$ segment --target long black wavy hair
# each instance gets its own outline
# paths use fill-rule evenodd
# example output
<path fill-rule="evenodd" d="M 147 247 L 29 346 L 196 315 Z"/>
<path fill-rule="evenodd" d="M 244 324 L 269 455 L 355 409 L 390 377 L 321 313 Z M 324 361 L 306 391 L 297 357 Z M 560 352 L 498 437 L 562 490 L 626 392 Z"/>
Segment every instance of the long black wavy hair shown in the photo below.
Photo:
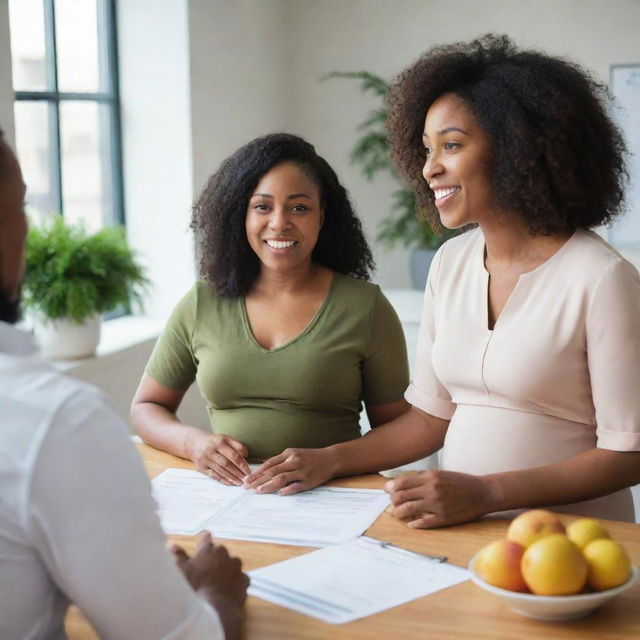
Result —
<path fill-rule="evenodd" d="M 250 246 L 245 231 L 245 221 L 249 200 L 260 179 L 275 166 L 289 161 L 300 166 L 319 188 L 321 204 L 324 208 L 324 220 L 312 257 L 313 261 L 341 273 L 368 280 L 374 267 L 372 255 L 347 193 L 330 165 L 317 153 L 312 145 L 300 137 L 284 133 L 275 133 L 256 138 L 243 146 L 225 160 L 210 178 L 193 209 L 191 224 L 196 236 L 201 275 L 220 296 L 235 297 L 248 294 L 259 273 L 260 261 Z"/>
<path fill-rule="evenodd" d="M 401 73 L 390 87 L 388 126 L 392 159 L 409 186 L 415 191 L 419 209 L 436 229 L 442 229 L 433 195 L 422 175 L 425 153 L 422 137 L 426 112 L 435 100 L 449 92 L 462 98 L 492 142 L 493 152 L 492 184 L 497 206 L 521 214 L 533 234 L 546 234 L 596 226 L 608 222 L 623 210 L 624 190 L 628 177 L 625 167 L 626 146 L 622 135 L 607 113 L 610 100 L 609 90 L 574 62 L 535 51 L 519 50 L 508 37 L 488 34 L 476 40 L 431 48 Z"/>

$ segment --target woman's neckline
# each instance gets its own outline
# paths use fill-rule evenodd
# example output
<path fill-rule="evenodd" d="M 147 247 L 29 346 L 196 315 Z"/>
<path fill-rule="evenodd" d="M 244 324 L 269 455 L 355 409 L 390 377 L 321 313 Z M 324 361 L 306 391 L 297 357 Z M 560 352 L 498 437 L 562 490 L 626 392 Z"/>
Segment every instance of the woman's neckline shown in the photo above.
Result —
<path fill-rule="evenodd" d="M 542 262 L 531 270 L 523 272 L 519 275 L 518 280 L 529 278 L 542 271 L 550 264 L 552 264 L 560 258 L 578 235 L 580 229 L 576 229 L 553 253 Z M 486 267 L 486 261 L 487 249 L 485 240 L 481 229 L 478 230 L 480 242 L 479 243 L 480 254 L 482 269 L 489 278 L 490 274 Z"/>
<path fill-rule="evenodd" d="M 505 322 L 504 316 L 506 311 L 507 317 L 511 309 L 515 293 L 523 281 L 526 281 L 545 271 L 549 265 L 555 264 L 562 256 L 567 251 L 567 247 L 572 244 L 580 229 L 576 229 L 571 235 L 556 251 L 540 264 L 536 267 L 519 275 L 515 284 L 504 304 L 497 318 L 495 318 L 492 327 L 490 321 L 489 296 L 489 286 L 490 274 L 486 267 L 485 261 L 486 257 L 486 244 L 481 230 L 479 230 L 479 258 L 484 278 L 484 284 L 486 291 L 484 298 L 484 322 L 485 330 L 491 334 L 500 326 Z"/>
<path fill-rule="evenodd" d="M 335 287 L 340 274 L 337 272 L 332 272 L 331 277 L 331 281 L 326 295 L 322 303 L 305 328 L 297 335 L 283 344 L 273 348 L 269 349 L 260 344 L 256 338 L 251 327 L 246 306 L 245 296 L 241 296 L 240 303 L 243 323 L 247 334 L 251 342 L 264 353 L 274 353 L 282 350 L 301 340 L 313 329 L 320 319 L 329 303 L 330 299 L 332 298 Z"/>

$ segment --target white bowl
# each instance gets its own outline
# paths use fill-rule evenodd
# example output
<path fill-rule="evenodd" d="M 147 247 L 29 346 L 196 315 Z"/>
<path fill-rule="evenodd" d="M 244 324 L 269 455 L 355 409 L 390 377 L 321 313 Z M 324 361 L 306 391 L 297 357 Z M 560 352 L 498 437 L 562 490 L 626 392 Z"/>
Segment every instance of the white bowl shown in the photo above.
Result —
<path fill-rule="evenodd" d="M 508 607 L 521 615 L 542 620 L 553 621 L 560 621 L 576 619 L 587 615 L 620 593 L 631 587 L 636 581 L 640 574 L 640 569 L 634 566 L 630 577 L 624 584 L 606 591 L 566 596 L 543 596 L 506 590 L 489 584 L 480 578 L 475 571 L 475 565 L 477 554 L 469 562 L 469 569 L 472 581 L 483 589 L 504 599 Z"/>

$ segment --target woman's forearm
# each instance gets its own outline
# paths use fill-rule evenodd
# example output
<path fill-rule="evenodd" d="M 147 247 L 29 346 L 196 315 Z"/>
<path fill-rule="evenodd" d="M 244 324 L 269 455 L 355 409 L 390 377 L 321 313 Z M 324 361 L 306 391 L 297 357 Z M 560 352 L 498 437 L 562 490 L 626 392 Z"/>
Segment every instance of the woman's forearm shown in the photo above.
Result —
<path fill-rule="evenodd" d="M 165 407 L 151 402 L 140 402 L 133 405 L 131 411 L 131 419 L 137 433 L 147 444 L 186 459 L 191 459 L 195 441 L 207 436 L 200 428 L 182 424 L 175 414 Z"/>
<path fill-rule="evenodd" d="M 489 489 L 492 503 L 491 510 L 496 511 L 520 508 L 568 504 L 596 498 L 636 484 L 640 482 L 640 452 L 621 452 L 595 448 L 565 460 L 548 465 L 518 471 L 490 474 L 483 477 Z"/>
<path fill-rule="evenodd" d="M 431 416 L 411 406 L 411 409 L 394 420 L 371 430 L 362 437 L 351 441 L 337 444 L 330 447 L 334 456 L 336 476 L 375 472 L 405 464 L 430 455 L 442 447 L 449 421 Z"/>

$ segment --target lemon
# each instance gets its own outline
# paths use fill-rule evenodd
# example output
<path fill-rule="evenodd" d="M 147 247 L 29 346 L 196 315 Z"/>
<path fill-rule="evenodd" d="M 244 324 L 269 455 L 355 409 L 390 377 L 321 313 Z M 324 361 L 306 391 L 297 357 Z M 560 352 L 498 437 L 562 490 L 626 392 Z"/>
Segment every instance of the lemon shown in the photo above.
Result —
<path fill-rule="evenodd" d="M 618 586 L 627 581 L 631 573 L 631 565 L 629 557 L 624 549 L 616 542 L 610 539 L 595 539 L 582 550 L 588 566 L 588 583 L 594 590 L 601 591 Z"/>
<path fill-rule="evenodd" d="M 588 544 L 594 540 L 604 538 L 610 538 L 609 532 L 600 524 L 598 520 L 591 518 L 582 518 L 574 521 L 567 526 L 567 535 L 579 548 L 584 549 Z"/>
<path fill-rule="evenodd" d="M 568 595 L 578 593 L 583 587 L 586 581 L 587 573 L 587 561 L 578 547 L 564 534 L 551 534 L 531 544 L 524 553 L 521 564 L 522 575 L 530 590 L 536 595 Z"/>

